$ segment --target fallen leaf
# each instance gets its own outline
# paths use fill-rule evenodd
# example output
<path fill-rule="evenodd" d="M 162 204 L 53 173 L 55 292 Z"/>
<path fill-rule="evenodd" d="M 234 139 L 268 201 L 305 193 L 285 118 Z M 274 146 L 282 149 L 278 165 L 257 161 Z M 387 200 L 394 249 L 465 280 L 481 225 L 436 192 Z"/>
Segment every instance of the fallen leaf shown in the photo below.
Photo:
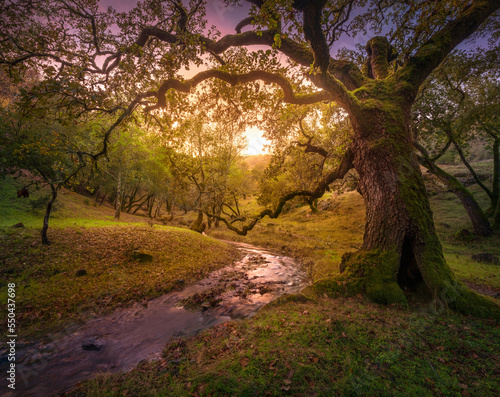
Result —
<path fill-rule="evenodd" d="M 240 363 L 244 369 L 248 364 L 249 362 L 249 358 L 247 357 L 242 357 L 244 358 L 240 359 Z"/>

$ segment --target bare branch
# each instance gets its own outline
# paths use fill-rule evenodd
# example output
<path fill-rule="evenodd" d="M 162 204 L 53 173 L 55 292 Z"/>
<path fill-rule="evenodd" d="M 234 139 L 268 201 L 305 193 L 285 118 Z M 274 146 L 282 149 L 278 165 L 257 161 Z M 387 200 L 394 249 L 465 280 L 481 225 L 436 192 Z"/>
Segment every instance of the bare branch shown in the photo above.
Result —
<path fill-rule="evenodd" d="M 293 142 L 298 146 L 307 148 L 305 150 L 306 153 L 316 153 L 320 155 L 325 158 L 328 157 L 328 152 L 324 149 L 323 148 L 318 146 L 312 145 L 312 142 L 313 136 L 310 136 L 305 133 L 302 122 L 304 120 L 300 119 L 299 122 L 299 126 L 302 134 L 307 140 L 308 141 L 304 143 L 297 141 Z"/>

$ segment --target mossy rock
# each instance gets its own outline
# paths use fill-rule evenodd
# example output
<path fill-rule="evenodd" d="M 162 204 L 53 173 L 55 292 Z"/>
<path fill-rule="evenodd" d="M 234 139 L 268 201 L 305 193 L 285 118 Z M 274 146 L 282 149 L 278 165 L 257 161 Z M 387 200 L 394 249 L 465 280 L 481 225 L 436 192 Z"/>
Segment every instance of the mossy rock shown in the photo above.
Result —
<path fill-rule="evenodd" d="M 463 229 L 459 231 L 454 235 L 454 236 L 456 240 L 463 241 L 473 241 L 475 238 L 474 234 L 473 234 L 467 229 Z"/>

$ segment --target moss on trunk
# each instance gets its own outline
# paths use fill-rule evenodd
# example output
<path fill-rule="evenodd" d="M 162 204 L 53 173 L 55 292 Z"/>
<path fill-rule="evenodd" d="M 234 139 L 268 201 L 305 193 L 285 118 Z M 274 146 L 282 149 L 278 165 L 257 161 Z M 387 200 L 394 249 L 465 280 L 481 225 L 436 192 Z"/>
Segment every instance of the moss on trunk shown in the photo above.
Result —
<path fill-rule="evenodd" d="M 444 258 L 442 247 L 435 230 L 432 214 L 422 176 L 413 147 L 412 136 L 408 127 L 409 111 L 405 98 L 397 95 L 397 84 L 387 80 L 377 81 L 363 93 L 364 106 L 362 118 L 351 119 L 355 132 L 353 147 L 355 155 L 354 164 L 360 176 L 359 189 L 365 202 L 366 210 L 366 223 L 363 244 L 359 251 L 345 255 L 341 265 L 341 275 L 334 279 L 321 281 L 308 290 L 317 292 L 331 294 L 345 293 L 349 294 L 364 293 L 375 302 L 407 304 L 406 295 L 414 293 L 437 305 L 452 308 L 466 314 L 474 314 L 479 316 L 500 318 L 500 306 L 485 297 L 477 295 L 458 282 Z"/>

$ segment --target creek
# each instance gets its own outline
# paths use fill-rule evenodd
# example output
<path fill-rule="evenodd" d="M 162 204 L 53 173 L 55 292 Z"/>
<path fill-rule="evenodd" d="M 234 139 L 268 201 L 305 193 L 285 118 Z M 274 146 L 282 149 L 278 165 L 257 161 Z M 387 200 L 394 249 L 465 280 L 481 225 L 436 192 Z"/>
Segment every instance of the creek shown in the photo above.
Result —
<path fill-rule="evenodd" d="M 129 371 L 142 361 L 159 359 L 165 346 L 173 337 L 192 336 L 205 329 L 230 321 L 255 315 L 260 308 L 285 293 L 298 293 L 306 284 L 306 275 L 292 258 L 274 254 L 264 249 L 241 243 L 232 243 L 245 254 L 244 258 L 229 266 L 211 273 L 208 277 L 182 289 L 125 309 L 118 309 L 109 315 L 89 320 L 85 324 L 69 326 L 63 331 L 51 336 L 50 340 L 20 347 L 16 353 L 16 391 L 2 394 L 6 396 L 48 396 L 66 391 L 79 382 L 105 372 Z M 5 375 L 6 361 L 4 356 L 0 369 Z M 5 388 L 5 376 L 2 376 L 1 386 Z"/>

